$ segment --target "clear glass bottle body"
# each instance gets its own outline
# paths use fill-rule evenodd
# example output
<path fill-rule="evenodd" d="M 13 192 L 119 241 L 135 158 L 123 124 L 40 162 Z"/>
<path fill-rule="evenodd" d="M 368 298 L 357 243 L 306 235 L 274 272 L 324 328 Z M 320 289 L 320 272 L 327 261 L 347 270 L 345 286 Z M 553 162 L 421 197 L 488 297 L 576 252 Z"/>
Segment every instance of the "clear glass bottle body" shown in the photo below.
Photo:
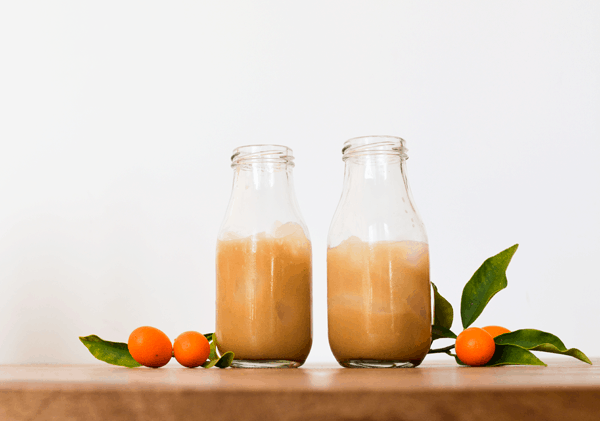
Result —
<path fill-rule="evenodd" d="M 299 367 L 307 359 L 312 343 L 312 249 L 307 228 L 300 214 L 295 195 L 292 176 L 293 162 L 292 150 L 284 146 L 272 145 L 252 145 L 235 149 L 232 158 L 234 173 L 233 189 L 227 211 L 218 236 L 216 259 L 216 336 L 220 352 L 233 351 L 235 355 L 234 367 L 260 368 L 265 367 Z"/>
<path fill-rule="evenodd" d="M 426 232 L 411 195 L 406 176 L 406 151 L 404 139 L 385 136 L 373 136 L 352 139 L 344 143 L 345 174 L 343 192 L 329 230 L 327 263 L 328 291 L 328 333 L 331 350 L 339 363 L 347 367 L 414 367 L 420 364 L 427 353 L 431 343 L 431 295 L 429 275 L 429 252 Z"/>

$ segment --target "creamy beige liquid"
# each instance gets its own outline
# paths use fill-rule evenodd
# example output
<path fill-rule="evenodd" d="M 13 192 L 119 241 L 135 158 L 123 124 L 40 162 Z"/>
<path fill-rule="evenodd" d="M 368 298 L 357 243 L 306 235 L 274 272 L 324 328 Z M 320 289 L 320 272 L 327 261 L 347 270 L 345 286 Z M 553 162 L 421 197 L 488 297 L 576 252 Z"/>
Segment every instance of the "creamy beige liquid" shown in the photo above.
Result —
<path fill-rule="evenodd" d="M 218 240 L 216 261 L 217 277 L 217 312 L 216 335 L 220 352 L 233 351 L 236 359 L 249 360 L 287 360 L 304 362 L 309 353 L 312 343 L 311 308 L 311 283 L 312 279 L 311 244 L 298 224 L 288 223 L 278 227 L 273 237 L 263 233 L 250 237 Z"/>
<path fill-rule="evenodd" d="M 355 236 L 328 250 L 327 270 L 328 274 L 328 326 L 330 347 L 338 362 L 357 360 L 406 361 L 418 365 L 428 352 L 431 339 L 431 298 L 429 276 L 429 258 L 428 245 L 420 242 L 405 241 L 397 242 L 384 241 L 372 243 L 363 242 Z"/>

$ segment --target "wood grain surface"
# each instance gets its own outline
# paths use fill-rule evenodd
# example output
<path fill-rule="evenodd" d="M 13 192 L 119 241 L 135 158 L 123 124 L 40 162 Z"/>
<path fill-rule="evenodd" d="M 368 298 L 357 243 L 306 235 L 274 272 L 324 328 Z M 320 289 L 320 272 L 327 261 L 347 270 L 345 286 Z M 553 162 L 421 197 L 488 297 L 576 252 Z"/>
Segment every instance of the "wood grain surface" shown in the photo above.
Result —
<path fill-rule="evenodd" d="M 458 367 L 452 363 L 428 362 L 416 369 L 346 369 L 337 367 L 312 365 L 298 369 L 185 369 L 173 364 L 160 369 L 135 368 L 130 369 L 104 365 L 74 366 L 41 365 L 33 366 L 0 366 L 0 421 L 59 420 L 212 420 L 362 420 L 516 420 L 600 420 L 600 359 L 594 359 L 594 367 L 571 359 L 546 359 L 549 367 L 517 367 L 480 368 Z"/>

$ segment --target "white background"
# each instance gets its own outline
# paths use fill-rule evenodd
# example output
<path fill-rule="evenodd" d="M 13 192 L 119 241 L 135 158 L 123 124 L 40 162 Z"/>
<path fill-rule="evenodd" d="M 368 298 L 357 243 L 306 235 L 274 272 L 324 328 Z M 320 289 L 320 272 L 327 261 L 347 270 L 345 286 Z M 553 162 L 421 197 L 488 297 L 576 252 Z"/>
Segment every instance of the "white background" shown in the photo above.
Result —
<path fill-rule="evenodd" d="M 500 324 L 512 329 L 531 327 L 556 333 L 568 347 L 578 347 L 591 356 L 600 356 L 598 321 L 600 229 L 600 1 L 411 2 L 377 1 L 229 2 L 61 2 L 1 2 L 0 13 L 0 363 L 94 363 L 77 336 L 95 334 L 109 340 L 126 341 L 131 330 L 142 325 L 157 326 L 173 338 L 185 330 L 213 331 L 214 325 L 215 279 L 214 260 L 216 235 L 227 205 L 232 179 L 229 157 L 234 146 L 257 143 L 282 143 L 295 149 L 297 196 L 314 244 L 314 343 L 309 362 L 335 362 L 328 348 L 326 328 L 326 240 L 328 227 L 342 189 L 341 144 L 350 137 L 374 134 L 398 135 L 408 140 L 410 184 L 429 234 L 433 280 L 458 311 L 462 287 L 484 259 L 516 243 L 521 243 L 508 271 L 509 287 L 493 299 L 475 325 Z M 458 316 L 453 329 L 461 330 Z"/>

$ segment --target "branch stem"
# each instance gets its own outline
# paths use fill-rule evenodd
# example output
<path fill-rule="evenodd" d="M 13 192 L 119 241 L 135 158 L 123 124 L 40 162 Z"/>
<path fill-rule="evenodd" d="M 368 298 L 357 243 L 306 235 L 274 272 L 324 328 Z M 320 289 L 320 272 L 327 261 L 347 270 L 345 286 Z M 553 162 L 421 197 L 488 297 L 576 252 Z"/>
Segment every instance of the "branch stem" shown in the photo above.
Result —
<path fill-rule="evenodd" d="M 428 354 L 441 353 L 446 353 L 451 350 L 455 348 L 455 346 L 454 344 L 443 348 L 435 349 L 431 349 L 428 353 Z"/>

